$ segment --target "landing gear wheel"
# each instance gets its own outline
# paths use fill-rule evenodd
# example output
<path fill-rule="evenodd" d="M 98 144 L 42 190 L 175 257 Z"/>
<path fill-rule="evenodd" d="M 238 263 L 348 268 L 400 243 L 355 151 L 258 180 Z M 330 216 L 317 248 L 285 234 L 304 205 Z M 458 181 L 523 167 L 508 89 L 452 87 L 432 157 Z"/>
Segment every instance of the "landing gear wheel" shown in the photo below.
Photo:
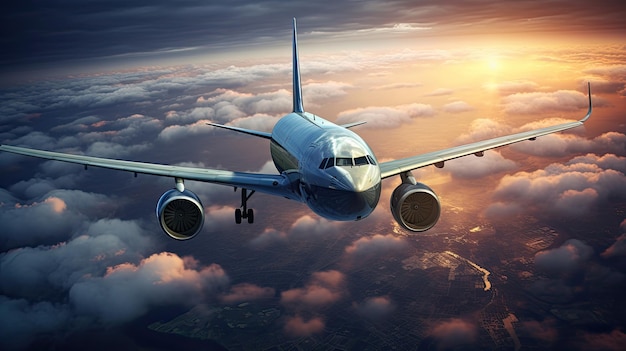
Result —
<path fill-rule="evenodd" d="M 241 209 L 236 209 L 235 212 L 235 220 L 236 224 L 241 224 L 242 220 L 242 213 Z"/>
<path fill-rule="evenodd" d="M 248 190 L 242 187 L 241 196 L 241 207 L 235 210 L 235 218 L 236 224 L 241 224 L 243 219 L 247 219 L 248 223 L 251 224 L 254 222 L 254 213 L 252 209 L 247 209 L 247 202 L 251 196 L 256 192 L 253 190 L 248 194 Z M 235 187 L 235 192 L 237 189 Z"/>

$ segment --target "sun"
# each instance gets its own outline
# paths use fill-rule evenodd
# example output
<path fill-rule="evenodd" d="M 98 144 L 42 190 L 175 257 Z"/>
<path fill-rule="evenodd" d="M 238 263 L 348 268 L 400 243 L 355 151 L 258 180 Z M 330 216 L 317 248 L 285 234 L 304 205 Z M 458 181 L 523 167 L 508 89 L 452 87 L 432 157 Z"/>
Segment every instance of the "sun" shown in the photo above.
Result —
<path fill-rule="evenodd" d="M 501 68 L 501 64 L 500 60 L 498 56 L 493 55 L 488 57 L 487 58 L 486 62 L 487 68 L 491 71 L 497 71 Z"/>

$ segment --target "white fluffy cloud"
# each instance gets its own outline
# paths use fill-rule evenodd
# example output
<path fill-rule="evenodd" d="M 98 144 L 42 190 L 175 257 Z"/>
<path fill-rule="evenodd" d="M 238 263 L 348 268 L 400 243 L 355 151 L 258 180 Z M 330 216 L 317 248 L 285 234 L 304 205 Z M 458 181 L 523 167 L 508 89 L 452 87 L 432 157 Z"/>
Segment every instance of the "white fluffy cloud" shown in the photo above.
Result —
<path fill-rule="evenodd" d="M 405 248 L 407 244 L 404 239 L 391 234 L 385 235 L 376 234 L 376 235 L 369 237 L 363 237 L 356 240 L 352 244 L 345 248 L 345 252 L 352 257 L 357 257 L 361 259 L 379 255 L 397 252 Z"/>
<path fill-rule="evenodd" d="M 496 188 L 494 198 L 499 202 L 488 207 L 486 213 L 491 215 L 502 214 L 506 208 L 513 209 L 506 204 L 514 203 L 520 205 L 514 208 L 520 209 L 524 208 L 538 214 L 552 214 L 556 213 L 569 216 L 577 216 L 585 214 L 591 209 L 593 205 L 611 198 L 626 198 L 626 176 L 623 172 L 624 157 L 612 155 L 597 156 L 591 153 L 583 157 L 574 158 L 565 164 L 552 164 L 544 169 L 531 172 L 521 172 L 503 177 Z"/>
<path fill-rule="evenodd" d="M 195 260 L 189 257 L 182 258 L 174 254 L 164 252 L 150 256 L 137 264 L 125 263 L 109 268 L 104 276 L 85 279 L 73 285 L 69 292 L 70 303 L 79 314 L 93 317 L 98 321 L 106 324 L 123 322 L 131 320 L 147 312 L 151 307 L 164 305 L 191 304 L 202 300 L 206 293 L 210 293 L 219 287 L 226 285 L 228 281 L 228 277 L 221 267 L 215 264 L 200 268 Z"/>
<path fill-rule="evenodd" d="M 466 112 L 474 110 L 474 108 L 468 103 L 464 101 L 454 101 L 443 106 L 442 109 L 444 112 L 455 113 L 459 113 Z"/>
<path fill-rule="evenodd" d="M 471 179 L 480 178 L 501 172 L 513 170 L 517 168 L 517 164 L 513 161 L 505 158 L 497 151 L 490 150 L 485 152 L 483 157 L 479 158 L 471 155 L 446 162 L 444 170 L 451 172 L 452 176 L 458 178 Z"/>
<path fill-rule="evenodd" d="M 559 90 L 559 91 L 547 93 L 539 92 L 516 93 L 508 96 L 503 99 L 504 111 L 510 114 L 536 114 L 550 112 L 560 112 L 581 111 L 587 107 L 588 103 L 588 97 L 581 92 L 568 90 Z"/>
<path fill-rule="evenodd" d="M 363 121 L 367 121 L 366 128 L 393 128 L 409 122 L 414 118 L 435 116 L 435 109 L 430 105 L 414 103 L 415 104 L 402 105 L 391 107 L 372 107 L 360 108 L 341 112 L 338 116 L 337 123 L 342 124 Z"/>

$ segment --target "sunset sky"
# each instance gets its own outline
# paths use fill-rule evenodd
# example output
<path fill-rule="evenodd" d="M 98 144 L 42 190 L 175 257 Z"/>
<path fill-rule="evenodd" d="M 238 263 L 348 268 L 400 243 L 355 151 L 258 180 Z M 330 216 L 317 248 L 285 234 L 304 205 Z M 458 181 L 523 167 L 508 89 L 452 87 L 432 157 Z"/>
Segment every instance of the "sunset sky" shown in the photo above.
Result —
<path fill-rule="evenodd" d="M 437 192 L 442 202 L 442 217 L 432 232 L 449 232 L 460 222 L 475 221 L 477 228 L 496 228 L 496 235 L 479 243 L 487 246 L 511 220 L 533 217 L 529 227 L 571 222 L 572 228 L 589 227 L 593 240 L 573 236 L 534 256 L 537 270 L 559 269 L 592 275 L 585 267 L 599 267 L 618 282 L 606 289 L 616 294 L 626 286 L 626 255 L 626 8 L 621 1 L 445 1 L 223 1 L 48 1 L 37 6 L 28 2 L 16 3 L 0 14 L 5 33 L 0 39 L 0 140 L 2 144 L 141 161 L 275 174 L 267 141 L 206 126 L 208 121 L 268 131 L 291 107 L 291 19 L 297 16 L 305 109 L 335 122 L 368 121 L 355 129 L 384 161 L 583 117 L 587 110 L 586 83 L 591 82 L 594 112 L 584 127 L 485 153 L 484 158 L 468 157 L 448 162 L 443 170 L 428 166 L 414 174 Z M 163 235 L 153 214 L 158 196 L 175 185 L 172 180 L 96 169 L 0 153 L 0 298 L 0 346 L 19 350 L 50 335 L 65 336 L 95 327 L 115 327 L 141 317 L 154 308 L 172 305 L 190 306 L 212 300 L 226 303 L 275 298 L 285 317 L 276 325 L 288 338 L 323 335 L 332 305 L 350 301 L 355 315 L 366 316 L 373 310 L 389 315 L 400 309 L 389 292 L 354 301 L 356 292 L 349 290 L 355 262 L 365 257 L 373 263 L 392 255 L 409 256 L 419 238 L 409 236 L 394 223 L 388 200 L 400 177 L 384 180 L 380 205 L 370 217 L 357 223 L 333 223 L 317 217 L 303 205 L 257 193 L 248 204 L 255 209 L 255 225 L 235 226 L 233 213 L 240 197 L 229 188 L 187 181 L 187 188 L 199 195 L 206 209 L 205 229 L 191 242 L 176 242 Z M 306 248 L 337 241 L 345 245 L 327 267 L 309 267 L 287 286 L 252 279 L 247 262 L 268 261 L 268 254 L 283 250 L 285 257 L 314 254 Z M 598 341 L 610 349 L 626 339 L 624 319 L 604 332 L 579 332 L 575 344 L 582 348 Z M 433 325 L 430 337 L 443 340 L 448 329 L 471 330 L 464 342 L 471 343 L 481 321 L 452 319 Z M 519 325 L 540 325 L 550 332 L 553 322 L 526 320 Z M 549 281 L 557 281 L 571 291 L 581 288 L 547 274 Z M 612 221 L 593 221 L 600 213 L 611 215 Z M 237 266 L 228 256 L 246 261 Z M 552 343 L 565 335 L 552 334 Z"/>

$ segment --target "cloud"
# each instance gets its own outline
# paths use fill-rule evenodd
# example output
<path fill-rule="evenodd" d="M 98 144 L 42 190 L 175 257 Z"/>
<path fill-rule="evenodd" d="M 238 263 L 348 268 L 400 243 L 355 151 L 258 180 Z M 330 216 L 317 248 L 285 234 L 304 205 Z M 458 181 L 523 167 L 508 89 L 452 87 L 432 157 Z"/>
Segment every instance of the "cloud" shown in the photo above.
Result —
<path fill-rule="evenodd" d="M 165 128 L 158 134 L 158 139 L 168 142 L 179 140 L 191 136 L 200 135 L 204 134 L 208 134 L 216 128 L 207 124 L 210 120 L 201 120 L 189 125 L 172 125 Z"/>
<path fill-rule="evenodd" d="M 626 135 L 615 132 L 607 132 L 592 139 L 588 139 L 583 137 L 570 134 L 552 134 L 540 137 L 533 141 L 526 141 L 512 145 L 510 149 L 535 156 L 550 157 L 560 157 L 583 152 L 625 154 L 626 146 Z"/>
<path fill-rule="evenodd" d="M 346 96 L 347 94 L 346 90 L 350 89 L 354 86 L 350 84 L 342 82 L 330 81 L 325 82 L 315 82 L 307 83 L 302 87 L 305 106 L 317 106 L 319 102 L 326 101 L 330 99 Z M 290 105 L 288 109 L 283 111 L 283 113 L 290 111 L 292 106 Z M 288 92 L 289 96 L 291 96 L 291 92 Z"/>
<path fill-rule="evenodd" d="M 509 114 L 540 114 L 550 112 L 562 112 L 581 111 L 588 107 L 588 97 L 581 92 L 568 90 L 559 90 L 559 91 L 548 93 L 539 92 L 517 93 L 508 96 L 503 99 L 504 111 Z"/>
<path fill-rule="evenodd" d="M 556 324 L 556 320 L 552 318 L 547 319 L 542 321 L 531 320 L 527 321 L 521 321 L 521 325 L 532 337 L 541 341 L 549 345 L 553 343 L 557 340 L 559 335 Z"/>
<path fill-rule="evenodd" d="M 293 317 L 288 317 L 285 324 L 284 329 L 285 333 L 293 337 L 305 337 L 322 332 L 325 327 L 324 321 L 319 317 L 313 317 L 307 320 L 306 320 L 300 316 L 295 316 Z"/>
<path fill-rule="evenodd" d="M 517 93 L 524 93 L 533 92 L 539 88 L 538 84 L 532 81 L 524 80 L 516 80 L 514 81 L 507 81 L 495 83 L 486 84 L 484 87 L 489 90 L 494 90 L 498 92 L 498 94 L 505 96 Z"/>
<path fill-rule="evenodd" d="M 583 344 L 579 346 L 583 349 L 590 349 L 608 351 L 618 351 L 623 349 L 626 342 L 626 334 L 622 331 L 614 328 L 611 332 L 607 333 L 595 333 L 585 332 L 582 334 Z"/>
<path fill-rule="evenodd" d="M 311 278 L 304 288 L 297 288 L 284 291 L 281 294 L 281 304 L 299 309 L 317 308 L 326 306 L 339 300 L 344 294 L 344 283 L 345 277 L 343 273 L 335 270 L 330 271 L 316 272 L 312 274 Z"/>
<path fill-rule="evenodd" d="M 377 320 L 387 317 L 389 314 L 395 310 L 395 306 L 391 300 L 388 296 L 377 296 L 366 298 L 361 304 L 353 304 L 353 306 L 356 310 L 358 314 L 365 317 L 370 319 Z"/>
<path fill-rule="evenodd" d="M 626 233 L 619 236 L 613 244 L 602 252 L 601 255 L 602 257 L 607 258 L 626 256 Z M 626 232 L 626 219 L 620 223 L 620 229 L 624 232 Z"/>
<path fill-rule="evenodd" d="M 405 240 L 392 234 L 384 235 L 377 234 L 370 237 L 363 237 L 356 240 L 352 244 L 345 248 L 345 252 L 350 256 L 361 259 L 384 254 L 389 254 L 406 248 L 406 244 Z"/>
<path fill-rule="evenodd" d="M 490 119 L 483 118 L 479 119 L 476 119 L 471 122 L 468 132 L 461 135 L 456 139 L 455 143 L 459 145 L 493 138 L 511 133 L 511 128 L 508 126 L 499 122 Z"/>
<path fill-rule="evenodd" d="M 576 272 L 583 268 L 592 255 L 594 250 L 589 246 L 581 241 L 576 239 L 570 239 L 556 249 L 547 250 L 536 253 L 534 258 L 536 267 L 540 270 L 547 273 L 552 276 L 566 276 Z"/>
<path fill-rule="evenodd" d="M 250 246 L 258 248 L 264 248 L 268 246 L 281 244 L 289 242 L 317 240 L 320 240 L 329 236 L 334 236 L 339 235 L 344 223 L 332 221 L 320 217 L 308 215 L 303 215 L 297 219 L 287 230 L 278 230 L 274 228 L 267 228 L 260 234 L 250 241 Z M 262 168 L 266 169 L 269 167 L 274 168 L 273 165 L 267 164 Z"/>
<path fill-rule="evenodd" d="M 190 257 L 182 258 L 174 254 L 163 252 L 149 256 L 138 264 L 125 263 L 109 268 L 104 276 L 83 280 L 73 285 L 69 292 L 70 303 L 79 314 L 90 316 L 105 324 L 119 323 L 131 320 L 145 314 L 151 307 L 168 305 L 189 304 L 200 301 L 205 295 L 228 283 L 228 277 L 220 266 L 215 264 L 196 270 L 198 263 Z"/>
<path fill-rule="evenodd" d="M 32 298 L 36 298 L 41 291 L 66 291 L 85 277 L 102 275 L 110 265 L 137 261 L 146 250 L 152 246 L 149 236 L 138 224 L 132 221 L 110 220 L 103 219 L 96 222 L 84 229 L 86 233 L 66 242 L 51 246 L 23 247 L 0 255 L 0 262 L 3 268 L 0 274 L 0 279 L 6 283 L 0 290 L 4 294 Z"/>
<path fill-rule="evenodd" d="M 38 302 L 33 304 L 24 299 L 11 299 L 5 296 L 0 295 L 0 314 L 2 317 L 0 320 L 0 345 L 5 350 L 23 350 L 30 344 L 35 336 L 49 333 L 53 333 L 68 327 L 72 320 L 72 315 L 67 305 L 53 304 L 47 301 Z"/>
<path fill-rule="evenodd" d="M 598 155 L 589 154 L 582 158 L 575 158 L 564 164 L 551 164 L 544 169 L 531 172 L 520 172 L 502 177 L 494 193 L 495 204 L 488 207 L 485 214 L 488 214 L 494 210 L 493 206 L 497 206 L 501 210 L 507 208 L 512 209 L 507 203 L 515 203 L 536 214 L 557 214 L 571 217 L 588 214 L 593 205 L 604 203 L 609 199 L 622 198 L 626 197 L 626 176 L 620 169 L 614 169 L 610 167 L 623 168 L 623 164 L 615 161 L 625 158 L 613 155 L 596 156 Z M 588 163 L 594 160 L 600 163 Z"/>
<path fill-rule="evenodd" d="M 40 200 L 29 203 L 11 202 L 1 202 L 0 207 L 0 220 L 4 223 L 4 234 L 0 239 L 0 249 L 5 250 L 23 246 L 55 244 L 70 238 L 74 232 L 82 226 L 83 221 L 100 210 L 100 215 L 109 212 L 112 206 L 105 203 L 111 199 L 103 195 L 75 191 L 57 191 L 50 192 Z"/>
<path fill-rule="evenodd" d="M 287 240 L 287 233 L 277 230 L 273 228 L 266 228 L 263 232 L 250 241 L 250 245 L 256 248 L 263 248 L 269 246 L 275 245 L 281 243 L 285 243 Z"/>
<path fill-rule="evenodd" d="M 466 112 L 474 110 L 474 109 L 471 105 L 464 101 L 454 101 L 443 106 L 442 110 L 445 112 L 452 113 L 459 113 Z"/>
<path fill-rule="evenodd" d="M 453 89 L 445 88 L 438 88 L 436 89 L 430 93 L 423 95 L 426 96 L 431 96 L 429 97 L 436 96 L 441 96 L 450 95 L 454 93 L 454 91 Z"/>
<path fill-rule="evenodd" d="M 453 318 L 439 323 L 432 328 L 429 334 L 434 337 L 437 342 L 438 349 L 452 349 L 467 346 L 476 342 L 478 335 L 478 330 L 475 324 L 457 318 Z"/>
<path fill-rule="evenodd" d="M 309 215 L 304 215 L 296 220 L 292 225 L 287 235 L 291 238 L 296 238 L 300 240 L 305 239 L 322 237 L 338 233 L 338 232 L 342 226 L 341 222 L 330 221 L 324 218 L 318 217 L 313 217 Z"/>
<path fill-rule="evenodd" d="M 275 293 L 275 289 L 268 287 L 261 287 L 253 284 L 247 283 L 241 283 L 231 287 L 229 292 L 224 294 L 220 295 L 219 299 L 223 302 L 231 304 L 261 299 L 268 299 L 274 297 Z"/>
<path fill-rule="evenodd" d="M 367 107 L 344 111 L 339 114 L 336 122 L 339 124 L 344 124 L 361 121 L 367 121 L 365 127 L 372 128 L 393 128 L 403 124 L 409 123 L 412 119 L 422 117 L 430 117 L 435 115 L 435 111 L 431 105 L 421 104 L 413 103 L 415 104 L 402 105 L 391 107 Z"/>
<path fill-rule="evenodd" d="M 489 150 L 484 153 L 484 156 L 479 158 L 471 155 L 446 162 L 444 170 L 450 171 L 453 177 L 463 179 L 475 179 L 480 178 L 501 172 L 509 171 L 518 168 L 517 164 L 513 161 L 505 158 L 497 151 L 493 151 Z"/>

